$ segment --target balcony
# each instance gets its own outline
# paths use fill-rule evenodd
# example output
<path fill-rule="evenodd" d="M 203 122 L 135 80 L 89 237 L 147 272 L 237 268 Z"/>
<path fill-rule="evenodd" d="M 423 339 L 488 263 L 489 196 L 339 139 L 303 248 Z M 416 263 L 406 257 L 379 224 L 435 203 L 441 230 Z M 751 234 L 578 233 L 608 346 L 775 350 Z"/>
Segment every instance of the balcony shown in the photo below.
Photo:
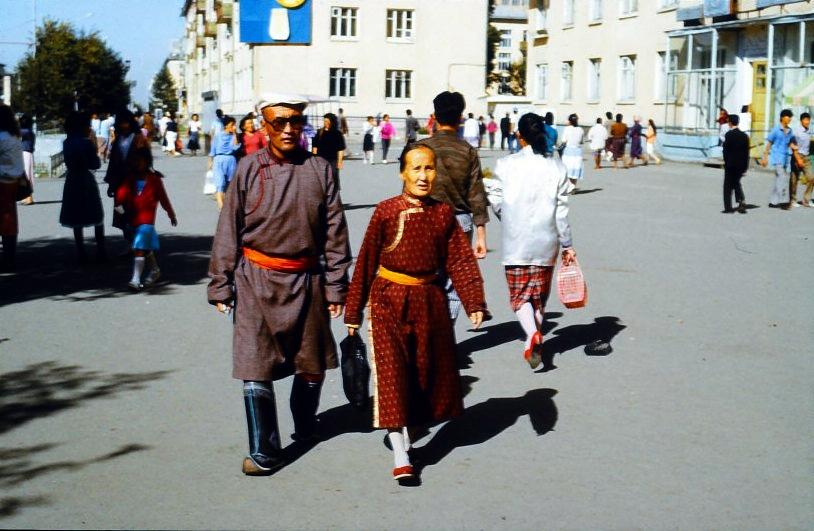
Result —
<path fill-rule="evenodd" d="M 231 2 L 222 1 L 220 2 L 216 2 L 215 6 L 216 18 L 217 23 L 224 23 L 228 24 L 232 22 L 233 16 L 233 12 L 234 4 Z"/>
<path fill-rule="evenodd" d="M 204 26 L 204 36 L 213 38 L 217 37 L 217 22 L 213 21 L 207 21 Z"/>
<path fill-rule="evenodd" d="M 196 0 L 196 9 L 197 13 L 201 13 L 202 14 L 206 12 L 206 0 Z"/>

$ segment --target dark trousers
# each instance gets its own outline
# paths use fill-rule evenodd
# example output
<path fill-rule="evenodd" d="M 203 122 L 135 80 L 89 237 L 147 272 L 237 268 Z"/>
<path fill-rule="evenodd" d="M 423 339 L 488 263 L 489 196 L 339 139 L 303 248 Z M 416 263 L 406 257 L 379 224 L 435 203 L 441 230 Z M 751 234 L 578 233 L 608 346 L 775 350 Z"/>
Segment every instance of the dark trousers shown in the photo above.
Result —
<path fill-rule="evenodd" d="M 724 210 L 732 210 L 732 194 L 734 190 L 735 200 L 739 203 L 745 202 L 745 196 L 741 185 L 741 181 L 744 171 L 738 170 L 725 169 L 723 189 Z"/>
<path fill-rule="evenodd" d="M 508 140 L 509 135 L 506 133 L 501 132 L 501 145 L 500 149 L 503 150 L 507 149 L 506 148 L 506 144 Z"/>

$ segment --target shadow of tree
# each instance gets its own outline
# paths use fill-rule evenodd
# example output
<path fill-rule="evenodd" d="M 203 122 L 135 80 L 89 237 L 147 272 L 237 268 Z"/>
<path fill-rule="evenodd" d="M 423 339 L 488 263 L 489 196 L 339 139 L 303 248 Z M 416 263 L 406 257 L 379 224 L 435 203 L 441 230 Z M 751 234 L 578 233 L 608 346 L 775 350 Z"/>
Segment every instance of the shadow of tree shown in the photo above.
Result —
<path fill-rule="evenodd" d="M 542 348 L 543 368 L 536 372 L 544 372 L 557 368 L 552 362 L 556 354 L 562 354 L 576 348 L 584 346 L 586 355 L 599 356 L 607 355 L 612 352 L 611 343 L 616 335 L 627 327 L 621 323 L 620 318 L 613 316 L 603 316 L 595 318 L 593 323 L 567 326 L 553 331 L 554 337 L 548 338 L 543 342 Z"/>
<path fill-rule="evenodd" d="M 471 355 L 475 352 L 489 349 L 512 341 L 524 339 L 524 333 L 518 321 L 510 321 L 484 327 L 473 331 L 476 335 L 457 344 L 458 369 L 469 369 L 473 362 Z M 544 317 L 543 332 L 545 335 L 558 324 L 552 320 L 563 316 L 561 312 L 546 312 Z"/>
<path fill-rule="evenodd" d="M 0 276 L 0 306 L 44 298 L 75 301 L 91 301 L 100 299 L 133 295 L 126 287 L 132 270 L 132 260 L 128 257 L 118 260 L 112 258 L 108 263 L 83 267 L 78 267 L 74 242 L 68 238 L 26 241 L 18 243 L 17 260 L 17 274 Z M 144 293 L 156 295 L 171 293 L 173 285 L 195 285 L 206 277 L 212 242 L 212 236 L 170 234 L 161 236 L 162 250 L 157 254 L 162 271 L 162 281 Z M 107 238 L 110 252 L 122 244 L 120 236 L 114 233 Z M 86 237 L 88 252 L 93 256 L 94 246 L 91 238 Z"/>
<path fill-rule="evenodd" d="M 173 371 L 157 371 L 142 373 L 115 373 L 107 374 L 73 365 L 63 365 L 55 361 L 51 361 L 29 365 L 20 370 L 0 374 L 0 435 L 35 419 L 42 418 L 79 405 L 84 401 L 108 397 L 124 392 L 143 389 L 148 382 L 163 378 Z"/>
<path fill-rule="evenodd" d="M 0 498 L 0 518 L 6 518 L 15 515 L 23 509 L 29 507 L 44 506 L 50 504 L 50 498 L 45 496 L 31 496 L 15 497 L 13 496 Z"/>
<path fill-rule="evenodd" d="M 90 459 L 75 461 L 60 461 L 37 465 L 32 464 L 30 456 L 58 446 L 54 444 L 47 444 L 23 448 L 10 449 L 0 448 L 0 486 L 7 487 L 13 487 L 46 474 L 62 471 L 75 471 L 96 463 L 106 462 L 133 453 L 148 450 L 150 446 L 138 444 L 128 444 L 112 452 Z"/>
<path fill-rule="evenodd" d="M 425 446 L 414 449 L 414 466 L 419 470 L 437 464 L 458 447 L 482 444 L 495 437 L 517 422 L 519 418 L 527 415 L 536 434 L 540 436 L 554 429 L 558 418 L 558 412 L 553 398 L 557 393 L 555 389 L 542 388 L 529 391 L 522 396 L 507 398 L 492 398 L 467 408 L 462 416 L 446 423 Z"/>

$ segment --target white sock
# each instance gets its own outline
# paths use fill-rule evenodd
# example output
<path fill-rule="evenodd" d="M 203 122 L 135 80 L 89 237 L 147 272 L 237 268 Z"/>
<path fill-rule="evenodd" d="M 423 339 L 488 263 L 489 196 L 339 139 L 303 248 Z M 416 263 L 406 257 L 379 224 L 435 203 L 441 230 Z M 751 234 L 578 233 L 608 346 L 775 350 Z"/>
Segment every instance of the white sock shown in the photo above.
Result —
<path fill-rule="evenodd" d="M 370 151 L 372 152 L 368 152 L 369 160 L 370 164 L 373 164 L 374 162 L 374 152 Z"/>
<path fill-rule="evenodd" d="M 542 327 L 544 319 L 544 315 L 541 309 L 536 309 L 534 312 L 535 321 L 537 326 L 537 330 L 542 330 Z"/>
<path fill-rule="evenodd" d="M 143 272 L 145 265 L 145 257 L 141 256 L 137 256 L 134 260 L 133 276 L 132 277 L 131 282 L 136 283 L 140 283 L 141 276 Z"/>
<path fill-rule="evenodd" d="M 403 427 L 402 432 L 404 440 L 404 445 L 406 450 L 409 451 L 411 448 L 411 442 L 408 427 Z"/>
<path fill-rule="evenodd" d="M 532 336 L 538 331 L 535 319 L 534 310 L 532 305 L 530 302 L 526 302 L 515 312 L 522 327 L 527 336 L 525 343 L 525 348 L 528 349 L 531 344 Z"/>
<path fill-rule="evenodd" d="M 390 441 L 394 456 L 394 468 L 397 468 L 410 465 L 409 457 L 406 450 L 403 433 L 400 431 L 393 431 L 388 433 L 388 437 Z"/>

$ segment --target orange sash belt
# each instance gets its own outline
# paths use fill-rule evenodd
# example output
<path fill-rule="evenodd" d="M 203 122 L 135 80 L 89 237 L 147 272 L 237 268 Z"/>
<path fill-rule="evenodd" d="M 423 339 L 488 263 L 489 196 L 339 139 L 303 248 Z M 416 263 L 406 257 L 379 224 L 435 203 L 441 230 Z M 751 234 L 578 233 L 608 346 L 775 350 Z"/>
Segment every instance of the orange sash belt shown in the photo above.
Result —
<path fill-rule="evenodd" d="M 380 266 L 378 272 L 378 276 L 397 284 L 411 286 L 425 285 L 433 282 L 438 277 L 435 274 L 416 276 L 395 272 L 384 267 L 385 266 Z"/>
<path fill-rule="evenodd" d="M 246 259 L 256 267 L 263 269 L 289 273 L 299 273 L 308 271 L 314 269 L 318 263 L 317 257 L 311 257 L 291 258 L 270 256 L 258 251 L 243 246 L 243 254 Z"/>

